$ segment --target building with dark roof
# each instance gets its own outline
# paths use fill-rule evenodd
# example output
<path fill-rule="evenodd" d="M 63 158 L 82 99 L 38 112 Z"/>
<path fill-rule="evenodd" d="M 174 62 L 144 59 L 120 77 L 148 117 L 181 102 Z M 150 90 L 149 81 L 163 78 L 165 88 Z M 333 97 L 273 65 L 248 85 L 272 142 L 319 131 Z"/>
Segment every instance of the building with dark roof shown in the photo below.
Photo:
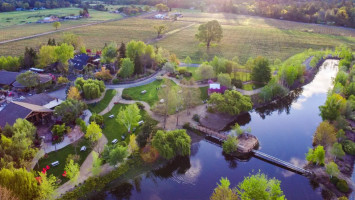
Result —
<path fill-rule="evenodd" d="M 48 83 L 52 81 L 52 76 L 48 74 L 38 74 L 39 76 L 39 80 L 41 85 L 44 84 Z M 12 85 L 16 88 L 27 88 L 21 84 L 17 81 L 15 81 Z"/>
<path fill-rule="evenodd" d="M 63 101 L 59 99 L 55 98 L 51 96 L 46 93 L 40 93 L 42 94 L 38 94 L 28 97 L 22 101 L 21 102 L 27 103 L 35 105 L 42 106 L 49 109 L 52 109 L 57 106 L 61 104 Z"/>
<path fill-rule="evenodd" d="M 7 124 L 11 125 L 11 126 L 15 123 L 18 118 L 26 119 L 33 123 L 39 122 L 40 121 L 45 117 L 53 113 L 53 110 L 40 106 L 23 102 L 18 102 L 14 101 L 7 105 L 4 109 L 0 111 L 0 126 L 3 127 Z"/>
<path fill-rule="evenodd" d="M 70 64 L 74 67 L 75 70 L 82 71 L 87 64 L 89 60 L 90 56 L 87 56 L 89 55 L 82 53 L 84 54 L 79 54 L 74 56 L 74 58 L 69 60 Z"/>
<path fill-rule="evenodd" d="M 21 74 L 17 72 L 13 72 L 1 70 L 0 73 L 0 86 L 8 85 L 8 86 L 14 83 L 16 80 L 17 75 Z"/>

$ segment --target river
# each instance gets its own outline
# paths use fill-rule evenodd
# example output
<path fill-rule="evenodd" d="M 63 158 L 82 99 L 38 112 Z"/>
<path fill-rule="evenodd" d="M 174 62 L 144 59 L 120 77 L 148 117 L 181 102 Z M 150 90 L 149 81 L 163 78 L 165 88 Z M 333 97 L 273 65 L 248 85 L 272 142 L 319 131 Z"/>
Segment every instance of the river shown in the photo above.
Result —
<path fill-rule="evenodd" d="M 188 158 L 180 158 L 169 164 L 158 169 L 142 175 L 125 183 L 112 184 L 103 192 L 97 195 L 94 199 L 117 199 L 176 200 L 209 199 L 217 183 L 221 177 L 228 177 L 232 186 L 236 186 L 246 176 L 259 170 L 271 177 L 275 177 L 281 181 L 281 187 L 287 199 L 317 200 L 322 199 L 322 191 L 318 186 L 302 176 L 270 164 L 253 157 L 246 161 L 242 161 L 224 155 L 221 148 L 204 140 L 192 144 L 192 155 Z M 252 111 L 238 120 L 243 128 L 251 128 L 252 134 L 258 137 L 260 144 L 260 151 L 302 167 L 305 163 L 305 155 L 312 144 L 312 136 L 322 119 L 319 115 L 319 106 L 324 104 L 327 96 L 327 92 L 332 86 L 332 79 L 336 76 L 338 60 L 327 60 L 320 68 L 313 81 L 292 93 L 281 101 L 273 103 L 266 107 Z"/>

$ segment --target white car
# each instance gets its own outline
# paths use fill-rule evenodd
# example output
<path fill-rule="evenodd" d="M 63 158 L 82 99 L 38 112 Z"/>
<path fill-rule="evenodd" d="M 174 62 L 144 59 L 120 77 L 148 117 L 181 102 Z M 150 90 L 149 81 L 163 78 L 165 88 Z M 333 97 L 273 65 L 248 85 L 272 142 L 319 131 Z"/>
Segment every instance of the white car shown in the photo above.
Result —
<path fill-rule="evenodd" d="M 86 151 L 86 146 L 82 146 L 80 150 L 81 151 Z"/>
<path fill-rule="evenodd" d="M 119 140 L 115 139 L 112 141 L 112 144 L 116 144 L 118 141 Z"/>
<path fill-rule="evenodd" d="M 114 118 L 114 115 L 110 115 L 109 118 L 112 118 L 110 119 Z"/>

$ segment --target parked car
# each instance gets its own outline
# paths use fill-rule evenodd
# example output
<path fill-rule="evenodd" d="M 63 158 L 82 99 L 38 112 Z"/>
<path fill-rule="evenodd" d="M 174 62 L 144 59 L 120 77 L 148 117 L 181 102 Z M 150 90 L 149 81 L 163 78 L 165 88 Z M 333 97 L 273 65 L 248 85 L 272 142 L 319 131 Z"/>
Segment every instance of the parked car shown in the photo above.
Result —
<path fill-rule="evenodd" d="M 112 118 L 110 119 L 114 118 L 114 115 L 110 115 L 109 118 Z"/>

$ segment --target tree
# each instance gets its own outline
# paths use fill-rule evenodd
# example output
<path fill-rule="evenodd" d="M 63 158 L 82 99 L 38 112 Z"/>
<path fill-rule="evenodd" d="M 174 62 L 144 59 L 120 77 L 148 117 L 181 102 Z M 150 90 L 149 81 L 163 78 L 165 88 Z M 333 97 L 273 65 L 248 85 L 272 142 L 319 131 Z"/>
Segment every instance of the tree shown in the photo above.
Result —
<path fill-rule="evenodd" d="M 95 123 L 97 122 L 92 122 L 88 125 L 87 130 L 85 136 L 91 143 L 92 149 L 93 149 L 99 140 L 102 136 L 102 131 L 100 127 Z"/>
<path fill-rule="evenodd" d="M 118 54 L 120 59 L 122 59 L 126 58 L 126 48 L 125 43 L 122 42 L 120 48 L 118 50 Z"/>
<path fill-rule="evenodd" d="M 188 56 L 187 56 L 184 61 L 184 62 L 186 65 L 190 65 L 192 62 L 191 58 Z"/>
<path fill-rule="evenodd" d="M 204 80 L 208 80 L 214 78 L 215 78 L 215 74 L 214 70 L 212 66 L 206 64 L 202 64 L 196 71 L 196 73 L 199 78 L 200 79 Z"/>
<path fill-rule="evenodd" d="M 222 74 L 222 73 L 218 75 L 218 82 L 223 86 L 225 86 L 229 88 L 231 87 L 231 78 L 229 74 Z"/>
<path fill-rule="evenodd" d="M 126 127 L 128 132 L 130 133 L 133 128 L 138 126 L 138 122 L 139 122 L 141 118 L 140 111 L 137 105 L 135 104 L 129 104 L 125 109 L 121 108 L 116 118 L 116 121 Z"/>
<path fill-rule="evenodd" d="M 130 153 L 131 154 L 138 150 L 139 150 L 139 148 L 136 140 L 136 136 L 137 135 L 134 134 L 130 135 L 128 147 L 128 150 Z"/>
<path fill-rule="evenodd" d="M 325 151 L 323 146 L 319 145 L 318 145 L 314 151 L 314 161 L 316 164 L 323 165 L 324 163 L 325 155 Z"/>
<path fill-rule="evenodd" d="M 156 134 L 154 136 L 152 140 L 152 146 L 157 149 L 160 155 L 165 158 L 170 160 L 171 159 L 179 155 L 180 156 L 189 156 L 191 152 L 190 153 L 191 143 L 191 139 L 184 129 L 176 129 L 178 130 L 168 131 L 163 132 L 165 131 L 158 130 Z"/>
<path fill-rule="evenodd" d="M 343 97 L 338 94 L 333 94 L 329 96 L 328 97 L 324 106 L 319 106 L 319 108 L 321 112 L 321 114 L 320 114 L 323 120 L 335 120 L 340 114 L 342 109 L 344 109 L 346 105 L 346 101 Z"/>
<path fill-rule="evenodd" d="M 73 87 L 70 87 L 70 88 L 67 95 L 67 99 L 81 100 L 81 96 L 79 90 L 75 87 L 71 86 Z"/>
<path fill-rule="evenodd" d="M 63 43 L 59 46 L 56 46 L 55 49 L 56 56 L 57 60 L 58 61 L 64 65 L 64 69 L 60 70 L 63 72 L 68 72 L 68 60 L 74 58 L 74 47 L 71 45 L 65 44 L 67 43 Z"/>
<path fill-rule="evenodd" d="M 158 99 L 162 100 L 162 102 L 156 105 L 155 110 L 158 113 L 162 115 L 163 115 L 164 119 L 164 129 L 166 125 L 166 120 L 169 113 L 175 113 L 177 104 L 177 99 L 178 101 L 177 94 L 177 88 L 172 86 L 172 81 L 168 79 L 164 79 L 163 82 L 164 87 L 161 88 L 158 93 Z"/>
<path fill-rule="evenodd" d="M 65 166 L 65 167 L 64 171 L 65 170 L 67 175 L 65 176 L 68 177 L 73 184 L 77 183 L 78 179 L 80 175 L 80 169 L 79 164 L 74 162 L 75 161 L 71 159 Z"/>
<path fill-rule="evenodd" d="M 323 121 L 317 128 L 316 133 L 315 131 L 314 142 L 315 144 L 320 145 L 326 146 L 333 145 L 334 142 L 336 142 L 336 131 L 333 125 L 331 124 L 327 121 Z"/>
<path fill-rule="evenodd" d="M 60 75 L 57 79 L 57 84 L 65 84 L 69 82 L 68 78 L 61 76 Z"/>
<path fill-rule="evenodd" d="M 331 148 L 331 153 L 334 157 L 334 159 L 335 161 L 337 157 L 341 159 L 345 156 L 345 153 L 343 149 L 342 144 L 336 142 L 335 144 L 334 142 L 332 149 Z"/>
<path fill-rule="evenodd" d="M 61 23 L 57 21 L 58 22 L 54 22 L 53 25 L 53 27 L 56 28 L 56 31 L 59 27 L 60 29 Z"/>
<path fill-rule="evenodd" d="M 68 99 L 62 103 L 55 108 L 54 112 L 55 116 L 60 117 L 62 121 L 68 124 L 69 124 L 75 121 L 82 113 L 86 108 L 87 107 L 85 103 L 72 99 Z"/>
<path fill-rule="evenodd" d="M 51 46 L 45 45 L 40 48 L 38 56 L 38 67 L 40 68 L 44 68 L 51 64 L 56 62 L 57 61 L 56 52 L 55 53 L 56 46 Z"/>
<path fill-rule="evenodd" d="M 230 181 L 226 178 L 221 178 L 220 180 L 220 184 L 217 183 L 217 187 L 215 188 L 213 193 L 211 197 L 210 196 L 210 200 L 238 200 L 238 197 L 236 193 L 235 189 L 230 189 Z"/>
<path fill-rule="evenodd" d="M 163 69 L 164 70 L 169 73 L 174 73 L 175 71 L 175 65 L 173 63 L 169 62 L 168 62 L 164 64 Z"/>
<path fill-rule="evenodd" d="M 223 36 L 223 31 L 221 26 L 217 20 L 213 20 L 199 26 L 198 31 L 198 32 L 195 36 L 199 41 L 204 43 L 207 47 L 207 50 L 210 46 L 212 41 L 213 42 L 220 42 Z"/>
<path fill-rule="evenodd" d="M 259 56 L 255 59 L 254 60 L 253 67 L 251 75 L 253 81 L 259 82 L 264 84 L 270 81 L 271 79 L 271 68 L 270 68 L 268 59 L 267 59 L 263 57 Z"/>
<path fill-rule="evenodd" d="M 338 165 L 336 163 L 332 162 L 331 162 L 327 164 L 326 167 L 326 171 L 329 176 L 330 174 L 330 178 L 334 177 L 332 176 L 337 176 L 340 172 L 338 168 Z"/>
<path fill-rule="evenodd" d="M 124 78 L 127 78 L 133 75 L 134 69 L 134 63 L 129 59 L 131 58 L 124 58 L 120 61 L 122 62 L 121 67 L 121 69 L 119 71 L 119 75 Z"/>
<path fill-rule="evenodd" d="M 250 97 L 242 95 L 240 92 L 227 90 L 224 94 L 216 93 L 212 93 L 208 102 L 214 110 L 219 111 L 217 112 L 227 113 L 231 115 L 237 115 L 241 113 L 242 112 L 248 111 L 252 109 L 252 103 Z"/>
<path fill-rule="evenodd" d="M 238 141 L 237 137 L 233 136 L 230 136 L 230 134 L 225 142 L 224 140 L 222 147 L 223 147 L 223 151 L 228 154 L 230 154 L 237 151 L 238 145 Z"/>
<path fill-rule="evenodd" d="M 39 85 L 40 83 L 40 79 L 38 74 L 31 71 L 27 71 L 25 72 L 20 74 L 16 77 L 16 81 L 18 82 L 22 85 L 29 88 L 35 87 Z"/>
<path fill-rule="evenodd" d="M 98 153 L 94 151 L 92 153 L 93 163 L 92 161 L 92 166 L 91 170 L 93 175 L 96 176 L 98 176 L 100 174 L 101 170 L 102 161 L 99 157 Z"/>
<path fill-rule="evenodd" d="M 24 66 L 28 68 L 31 67 L 35 66 L 35 61 L 37 58 L 37 54 L 35 50 L 31 47 L 31 48 L 26 47 L 25 49 L 24 58 Z"/>
<path fill-rule="evenodd" d="M 105 46 L 105 47 L 102 51 L 102 58 L 101 62 L 106 63 L 113 63 L 115 60 L 117 56 L 117 44 L 113 42 L 112 41 L 109 45 Z"/>
<path fill-rule="evenodd" d="M 143 9 L 145 12 L 149 12 L 150 10 L 150 6 L 146 5 L 143 7 Z"/>
<path fill-rule="evenodd" d="M 111 74 L 109 69 L 106 69 L 106 67 L 101 67 L 101 71 L 95 73 L 95 78 L 100 79 L 98 80 L 108 81 L 112 79 L 113 78 Z"/>
<path fill-rule="evenodd" d="M 40 181 L 39 187 L 40 187 L 39 193 L 40 199 L 53 199 L 56 192 L 55 192 L 57 185 L 57 178 L 53 175 L 52 174 L 47 176 L 47 173 L 43 174 L 44 173 L 39 173 Z"/>
<path fill-rule="evenodd" d="M 191 114 L 190 113 L 190 109 L 200 104 L 201 102 L 201 90 L 197 87 L 193 87 L 197 85 L 196 84 L 194 80 L 191 80 L 187 86 L 188 87 L 182 87 L 182 97 L 184 105 L 184 106 L 187 110 L 187 115 Z"/>
<path fill-rule="evenodd" d="M 104 152 L 107 151 L 105 152 L 109 151 L 108 156 L 109 154 L 107 161 L 109 164 L 113 166 L 116 165 L 124 160 L 128 155 L 128 150 L 127 152 L 128 147 L 125 147 L 117 144 L 111 149 L 107 147 L 105 148 Z"/>
<path fill-rule="evenodd" d="M 160 38 L 161 36 L 167 28 L 167 26 L 165 25 L 155 25 L 154 28 L 156 30 L 157 34 L 157 38 Z"/>
<path fill-rule="evenodd" d="M 269 179 L 266 175 L 259 172 L 258 173 L 254 175 L 250 175 L 249 177 L 245 177 L 243 181 L 238 186 L 237 192 L 241 200 L 260 199 L 271 199 L 284 200 L 285 198 L 280 186 L 281 182 L 278 180 L 274 178 L 273 179 Z"/>
<path fill-rule="evenodd" d="M 134 74 L 142 74 L 143 72 L 143 66 L 141 58 L 138 53 L 135 55 L 134 62 Z"/>
<path fill-rule="evenodd" d="M 78 90 L 83 92 L 84 96 L 85 99 L 89 100 L 97 98 L 99 98 L 101 95 L 105 90 L 105 85 L 103 81 L 96 80 L 90 79 L 85 80 L 82 78 L 77 78 L 75 81 L 75 85 L 78 89 Z"/>
<path fill-rule="evenodd" d="M 158 4 L 155 6 L 158 11 L 161 12 L 169 11 L 169 7 L 166 5 L 161 3 L 159 4 Z"/>
<path fill-rule="evenodd" d="M 65 32 L 62 37 L 63 41 L 63 43 L 65 43 L 69 45 L 72 45 L 73 46 L 75 50 L 79 50 L 83 45 L 84 47 L 84 44 L 81 37 L 75 34 L 69 32 Z"/>

